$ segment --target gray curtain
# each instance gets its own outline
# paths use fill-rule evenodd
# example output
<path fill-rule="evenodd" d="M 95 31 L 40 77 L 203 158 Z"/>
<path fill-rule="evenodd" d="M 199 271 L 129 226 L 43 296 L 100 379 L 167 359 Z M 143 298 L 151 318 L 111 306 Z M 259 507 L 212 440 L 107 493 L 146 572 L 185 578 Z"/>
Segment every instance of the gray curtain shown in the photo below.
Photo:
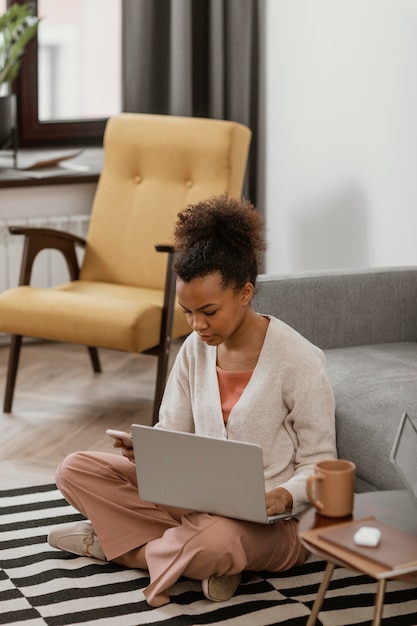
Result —
<path fill-rule="evenodd" d="M 260 105 L 260 80 L 259 55 L 262 0 L 123 0 L 123 111 L 205 117 L 238 121 L 250 127 L 253 133 L 244 195 L 256 204 L 257 184 L 258 120 Z"/>

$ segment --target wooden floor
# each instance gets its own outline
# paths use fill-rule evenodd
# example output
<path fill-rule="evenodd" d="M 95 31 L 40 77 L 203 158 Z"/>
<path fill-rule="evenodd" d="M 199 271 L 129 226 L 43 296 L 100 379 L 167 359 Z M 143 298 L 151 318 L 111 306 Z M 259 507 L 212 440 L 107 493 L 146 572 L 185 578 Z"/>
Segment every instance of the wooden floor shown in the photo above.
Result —
<path fill-rule="evenodd" d="M 55 470 L 61 459 L 70 452 L 84 449 L 114 451 L 109 437 L 105 435 L 106 428 L 115 428 L 129 431 L 132 423 L 151 425 L 157 357 L 123 353 L 107 350 L 99 350 L 103 373 L 95 375 L 91 369 L 87 350 L 80 346 L 50 343 L 23 345 L 21 356 L 12 413 L 6 415 L 2 410 L 8 351 L 8 346 L 0 347 L 0 430 L 1 436 L 0 459 L 0 489 L 30 486 L 53 482 Z M 176 356 L 180 343 L 173 345 L 171 362 Z"/>

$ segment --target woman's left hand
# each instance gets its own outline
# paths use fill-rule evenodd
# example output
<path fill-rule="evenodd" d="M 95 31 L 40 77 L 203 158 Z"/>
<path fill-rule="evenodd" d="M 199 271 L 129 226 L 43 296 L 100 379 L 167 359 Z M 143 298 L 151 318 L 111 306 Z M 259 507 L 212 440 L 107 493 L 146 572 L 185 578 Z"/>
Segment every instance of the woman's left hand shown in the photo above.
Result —
<path fill-rule="evenodd" d="M 292 511 L 293 501 L 292 496 L 285 488 L 279 487 L 266 493 L 266 501 L 267 515 L 270 516 Z"/>

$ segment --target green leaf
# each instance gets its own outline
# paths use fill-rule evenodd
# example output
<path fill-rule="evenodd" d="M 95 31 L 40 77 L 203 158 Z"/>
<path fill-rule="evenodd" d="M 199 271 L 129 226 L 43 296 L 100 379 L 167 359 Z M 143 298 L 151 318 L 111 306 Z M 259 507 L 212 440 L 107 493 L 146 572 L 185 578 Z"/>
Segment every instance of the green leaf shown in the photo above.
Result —
<path fill-rule="evenodd" d="M 0 18 L 0 83 L 11 82 L 18 76 L 20 69 L 23 55 L 26 47 L 30 40 L 35 36 L 40 20 L 41 19 L 34 15 L 31 9 L 27 4 L 12 4 Z"/>

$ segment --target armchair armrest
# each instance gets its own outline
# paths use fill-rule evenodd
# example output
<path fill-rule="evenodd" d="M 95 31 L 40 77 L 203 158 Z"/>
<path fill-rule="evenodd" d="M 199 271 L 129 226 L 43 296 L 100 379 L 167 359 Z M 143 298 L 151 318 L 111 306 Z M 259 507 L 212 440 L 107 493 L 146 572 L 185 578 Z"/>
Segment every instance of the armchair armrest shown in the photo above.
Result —
<path fill-rule="evenodd" d="M 8 231 L 14 235 L 23 235 L 25 239 L 19 281 L 19 285 L 29 285 L 31 274 L 34 261 L 38 253 L 44 249 L 55 249 L 59 251 L 64 255 L 68 268 L 71 279 L 76 280 L 79 274 L 79 265 L 75 250 L 76 244 L 86 246 L 86 241 L 82 238 L 70 233 L 45 228 L 10 226 Z"/>
<path fill-rule="evenodd" d="M 158 252 L 163 252 L 174 253 L 174 246 L 170 244 L 157 244 L 156 243 L 155 248 Z"/>

